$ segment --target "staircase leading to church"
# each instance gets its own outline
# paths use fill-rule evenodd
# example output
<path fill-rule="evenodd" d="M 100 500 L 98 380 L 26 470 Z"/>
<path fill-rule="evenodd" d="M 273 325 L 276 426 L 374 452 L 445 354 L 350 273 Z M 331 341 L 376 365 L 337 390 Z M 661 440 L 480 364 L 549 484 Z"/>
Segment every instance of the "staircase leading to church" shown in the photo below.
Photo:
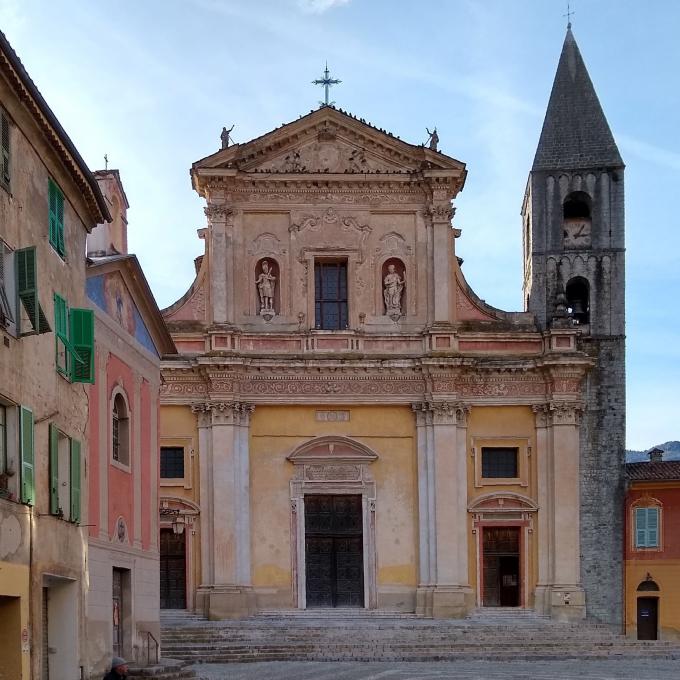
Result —
<path fill-rule="evenodd" d="M 478 612 L 463 620 L 431 620 L 408 615 L 352 609 L 263 612 L 250 618 L 237 621 L 207 621 L 191 614 L 165 614 L 162 618 L 162 654 L 187 661 L 213 663 L 264 661 L 434 661 L 475 660 L 532 660 L 622 658 L 649 658 L 680 659 L 680 644 L 662 641 L 642 642 L 615 635 L 605 626 L 586 622 L 562 623 L 522 610 Z"/>

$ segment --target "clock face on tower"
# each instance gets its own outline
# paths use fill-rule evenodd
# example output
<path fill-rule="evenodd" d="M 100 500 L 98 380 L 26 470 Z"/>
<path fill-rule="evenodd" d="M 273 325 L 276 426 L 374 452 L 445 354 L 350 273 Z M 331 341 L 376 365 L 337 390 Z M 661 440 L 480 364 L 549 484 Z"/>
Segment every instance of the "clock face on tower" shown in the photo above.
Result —
<path fill-rule="evenodd" d="M 563 227 L 563 243 L 565 248 L 588 248 L 591 244 L 591 220 L 583 218 L 573 218 L 564 220 Z"/>

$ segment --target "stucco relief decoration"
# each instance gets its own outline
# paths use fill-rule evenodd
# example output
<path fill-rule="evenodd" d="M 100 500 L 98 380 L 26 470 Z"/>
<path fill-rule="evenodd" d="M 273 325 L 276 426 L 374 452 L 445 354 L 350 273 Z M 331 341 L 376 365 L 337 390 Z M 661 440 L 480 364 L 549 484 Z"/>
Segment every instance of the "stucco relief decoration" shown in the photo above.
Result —
<path fill-rule="evenodd" d="M 255 257 L 259 256 L 285 254 L 287 251 L 282 245 L 280 241 L 274 234 L 268 233 L 264 233 L 257 236 L 252 242 L 248 250 L 248 254 Z"/>
<path fill-rule="evenodd" d="M 434 378 L 432 391 L 436 393 L 456 393 L 462 396 L 498 397 L 533 396 L 543 396 L 545 392 L 545 384 L 542 380 L 531 377 L 522 378 L 477 375 L 458 379 L 444 378 Z"/>
<path fill-rule="evenodd" d="M 274 298 L 276 283 L 276 278 L 270 265 L 269 261 L 265 259 L 260 263 L 260 271 L 256 281 L 260 306 L 259 313 L 266 321 L 270 321 L 276 314 L 274 307 Z"/>
<path fill-rule="evenodd" d="M 364 148 L 339 141 L 335 136 L 335 131 L 330 132 L 330 127 L 328 132 L 321 130 L 316 141 L 290 150 L 283 155 L 261 165 L 257 170 L 267 172 L 296 173 L 348 173 L 387 172 L 398 172 L 404 169 L 395 164 L 368 154 Z"/>
<path fill-rule="evenodd" d="M 125 521 L 123 517 L 118 517 L 116 524 L 116 531 L 115 538 L 118 542 L 123 543 L 127 542 L 127 526 Z"/>
<path fill-rule="evenodd" d="M 412 254 L 412 248 L 406 242 L 403 236 L 395 232 L 390 232 L 380 238 L 374 252 L 372 259 L 373 264 L 377 260 L 385 256 L 391 256 L 410 257 Z"/>

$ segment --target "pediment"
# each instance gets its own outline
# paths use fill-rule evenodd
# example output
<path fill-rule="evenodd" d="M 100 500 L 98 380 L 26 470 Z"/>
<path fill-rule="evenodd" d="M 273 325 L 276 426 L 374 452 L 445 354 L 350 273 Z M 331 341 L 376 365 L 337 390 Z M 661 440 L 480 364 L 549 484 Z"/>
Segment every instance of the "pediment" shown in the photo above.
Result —
<path fill-rule="evenodd" d="M 195 163 L 194 171 L 224 169 L 251 173 L 298 174 L 338 173 L 342 174 L 411 173 L 423 170 L 449 170 L 453 176 L 465 177 L 465 165 L 450 157 L 421 145 L 410 144 L 383 130 L 332 107 L 322 107 L 301 118 L 246 143 L 233 145 Z"/>
<path fill-rule="evenodd" d="M 349 438 L 328 436 L 316 438 L 296 448 L 287 458 L 291 462 L 296 465 L 331 465 L 335 464 L 350 465 L 356 465 L 364 463 L 371 463 L 379 457 L 365 445 Z"/>
<path fill-rule="evenodd" d="M 499 512 L 503 513 L 512 512 L 535 512 L 539 508 L 533 500 L 525 496 L 518 494 L 505 492 L 487 494 L 472 501 L 468 507 L 469 512 Z"/>

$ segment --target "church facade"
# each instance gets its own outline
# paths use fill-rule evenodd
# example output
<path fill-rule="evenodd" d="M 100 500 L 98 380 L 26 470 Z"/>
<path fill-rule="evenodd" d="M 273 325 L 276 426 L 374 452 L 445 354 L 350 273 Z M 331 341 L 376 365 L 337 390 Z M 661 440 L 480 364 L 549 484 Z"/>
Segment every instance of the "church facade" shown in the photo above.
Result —
<path fill-rule="evenodd" d="M 615 623 L 620 619 L 620 561 L 621 462 L 609 469 L 623 454 L 623 166 L 577 47 L 568 31 L 523 207 L 526 311 L 504 312 L 480 300 L 466 282 L 456 251 L 455 199 L 465 184 L 466 166 L 437 148 L 413 145 L 329 105 L 244 144 L 229 145 L 192 165 L 192 186 L 206 202 L 207 227 L 198 231 L 206 245 L 189 292 L 162 312 L 179 353 L 162 361 L 161 416 L 161 606 L 194 608 L 213 618 L 238 618 L 261 610 L 324 607 L 359 607 L 458 618 L 478 607 L 521 607 L 569 620 L 592 616 Z"/>

